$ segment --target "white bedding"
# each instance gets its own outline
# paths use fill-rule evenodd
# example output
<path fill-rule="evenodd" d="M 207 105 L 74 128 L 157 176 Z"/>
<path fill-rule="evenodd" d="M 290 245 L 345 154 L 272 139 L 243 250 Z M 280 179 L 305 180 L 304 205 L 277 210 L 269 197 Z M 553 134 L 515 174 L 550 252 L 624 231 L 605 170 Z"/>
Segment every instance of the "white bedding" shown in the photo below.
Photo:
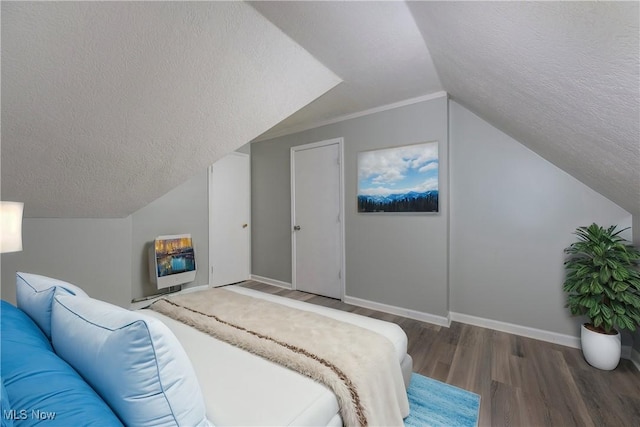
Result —
<path fill-rule="evenodd" d="M 295 426 L 341 425 L 338 403 L 334 394 L 325 386 L 295 372 L 218 340 L 193 328 L 146 308 L 143 313 L 161 320 L 171 329 L 183 346 L 190 358 L 205 398 L 208 419 L 217 426 L 232 425 L 261 425 Z M 375 331 L 387 337 L 393 344 L 401 364 L 406 362 L 407 338 L 401 328 L 395 324 L 268 294 L 237 286 L 230 286 L 225 289 L 325 315 Z"/>
<path fill-rule="evenodd" d="M 397 324 L 367 317 L 305 302 L 264 293 L 247 288 L 234 285 L 224 288 L 235 292 L 271 301 L 301 310 L 310 311 L 336 319 L 341 321 L 372 330 L 384 336 L 391 341 L 396 351 L 400 363 L 407 354 L 407 337 L 403 330 Z"/>

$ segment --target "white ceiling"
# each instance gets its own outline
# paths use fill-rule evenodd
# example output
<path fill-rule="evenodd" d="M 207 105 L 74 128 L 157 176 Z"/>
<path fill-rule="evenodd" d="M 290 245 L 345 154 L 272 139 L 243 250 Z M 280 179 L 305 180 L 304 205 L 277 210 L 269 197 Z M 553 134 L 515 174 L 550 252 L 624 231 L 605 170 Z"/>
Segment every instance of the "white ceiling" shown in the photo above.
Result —
<path fill-rule="evenodd" d="M 2 2 L 2 199 L 24 201 L 26 217 L 124 217 L 155 200 L 229 152 L 237 149 L 339 83 L 340 79 L 247 4 L 239 2 Z"/>
<path fill-rule="evenodd" d="M 584 183 L 632 213 L 640 216 L 640 58 L 639 2 L 416 2 L 409 5 L 429 48 L 445 89 L 455 99 L 483 118 Z"/>
<path fill-rule="evenodd" d="M 260 140 L 312 126 L 323 121 L 443 90 L 426 45 L 408 7 L 405 2 L 329 2 L 317 1 L 303 2 L 257 1 L 250 4 L 319 60 L 343 79 L 343 83 L 279 124 L 268 132 L 260 136 Z"/>
<path fill-rule="evenodd" d="M 2 199 L 26 201 L 25 215 L 33 217 L 113 217 L 130 215 L 231 150 L 255 138 L 264 139 L 379 106 L 446 90 L 460 103 L 634 214 L 640 214 L 640 180 L 638 3 L 346 2 L 278 2 L 234 3 L 2 3 Z"/>

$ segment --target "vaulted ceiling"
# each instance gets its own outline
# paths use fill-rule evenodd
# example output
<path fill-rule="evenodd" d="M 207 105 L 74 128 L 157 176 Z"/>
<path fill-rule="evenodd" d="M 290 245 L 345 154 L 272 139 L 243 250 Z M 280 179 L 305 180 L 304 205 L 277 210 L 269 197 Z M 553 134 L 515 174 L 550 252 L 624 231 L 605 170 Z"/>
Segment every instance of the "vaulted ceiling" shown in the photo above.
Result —
<path fill-rule="evenodd" d="M 410 5 L 431 53 L 444 86 L 451 96 L 483 118 L 570 174 L 630 212 L 640 215 L 640 55 L 639 2 L 605 2 L 424 2 Z"/>
<path fill-rule="evenodd" d="M 237 2 L 2 2 L 2 199 L 24 201 L 26 217 L 124 217 L 138 210 L 296 111 L 341 82 L 339 78 L 246 3 Z"/>
<path fill-rule="evenodd" d="M 119 217 L 129 215 L 244 143 L 307 128 L 341 116 L 445 90 L 461 104 L 632 213 L 640 216 L 640 97 L 638 3 L 542 2 L 252 2 L 161 2 L 38 3 L 2 2 L 2 199 L 25 201 L 27 217 Z"/>

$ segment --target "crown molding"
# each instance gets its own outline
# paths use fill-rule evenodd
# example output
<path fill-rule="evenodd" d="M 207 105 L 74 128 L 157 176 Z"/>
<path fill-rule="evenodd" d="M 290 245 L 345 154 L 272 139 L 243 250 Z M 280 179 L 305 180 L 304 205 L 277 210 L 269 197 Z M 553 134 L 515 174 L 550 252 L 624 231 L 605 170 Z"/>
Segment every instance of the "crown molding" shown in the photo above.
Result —
<path fill-rule="evenodd" d="M 447 92 L 443 91 L 439 91 L 434 93 L 412 98 L 397 102 L 376 107 L 362 111 L 341 116 L 308 124 L 303 124 L 290 127 L 266 136 L 266 137 L 259 136 L 251 142 L 253 143 L 273 139 L 292 134 L 297 133 L 316 128 L 377 113 L 435 99 L 448 96 Z"/>

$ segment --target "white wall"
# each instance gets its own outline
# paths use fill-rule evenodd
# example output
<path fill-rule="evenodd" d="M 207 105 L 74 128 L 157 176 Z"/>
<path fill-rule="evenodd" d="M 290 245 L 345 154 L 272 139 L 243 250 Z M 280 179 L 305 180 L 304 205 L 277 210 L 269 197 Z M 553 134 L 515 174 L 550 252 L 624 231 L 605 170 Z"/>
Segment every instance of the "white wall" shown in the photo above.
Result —
<path fill-rule="evenodd" d="M 451 311 L 578 337 L 578 319 L 571 318 L 565 306 L 566 296 L 561 289 L 564 279 L 564 249 L 576 240 L 572 233 L 577 227 L 595 222 L 604 226 L 615 224 L 625 227 L 631 225 L 631 215 L 621 208 L 526 148 L 455 102 L 450 102 L 451 245 L 450 266 Z"/>
<path fill-rule="evenodd" d="M 15 272 L 20 271 L 44 275 L 66 281 L 80 286 L 92 297 L 113 303 L 125 307 L 129 306 L 131 298 L 131 219 L 47 219 L 25 218 L 23 222 L 23 252 L 2 254 L 2 298 L 15 304 Z"/>

